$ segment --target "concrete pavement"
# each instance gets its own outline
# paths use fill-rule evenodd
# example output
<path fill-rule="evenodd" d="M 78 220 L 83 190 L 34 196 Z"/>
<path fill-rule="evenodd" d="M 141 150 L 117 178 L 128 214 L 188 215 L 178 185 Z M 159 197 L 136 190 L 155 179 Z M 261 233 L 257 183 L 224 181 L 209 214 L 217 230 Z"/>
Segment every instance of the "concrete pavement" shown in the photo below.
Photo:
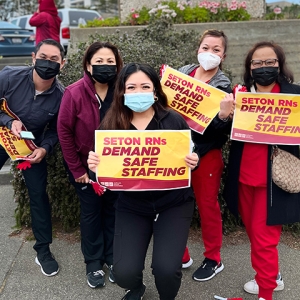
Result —
<path fill-rule="evenodd" d="M 0 288 L 0 300 L 12 300 L 16 299 L 27 300 L 35 299 L 46 300 L 77 299 L 75 300 L 96 299 L 104 300 L 109 299 L 121 299 L 125 292 L 115 284 L 110 283 L 106 277 L 106 287 L 99 289 L 92 289 L 88 287 L 85 277 L 85 266 L 80 248 L 80 243 L 72 243 L 55 237 L 51 248 L 60 266 L 60 272 L 55 277 L 46 277 L 40 271 L 39 266 L 34 263 L 35 253 L 32 247 L 35 241 L 26 241 L 20 236 L 9 236 L 15 224 L 14 213 L 16 205 L 13 200 L 13 190 L 9 182 L 11 175 L 5 170 L 0 171 Z M 241 297 L 245 300 L 255 300 L 258 296 L 246 294 L 243 290 L 243 284 L 254 276 L 250 263 L 249 242 L 242 242 L 237 245 L 225 245 L 222 249 L 222 256 L 225 267 L 224 271 L 208 282 L 197 282 L 192 279 L 192 274 L 200 264 L 202 260 L 203 244 L 191 236 L 188 243 L 194 263 L 189 269 L 183 270 L 183 276 L 181 288 L 176 299 L 181 300 L 195 299 L 200 300 L 213 300 L 214 295 L 226 297 Z M 299 274 L 300 264 L 300 251 L 292 249 L 283 244 L 279 244 L 281 270 L 285 284 L 284 291 L 275 293 L 273 300 L 300 300 Z M 144 274 L 144 282 L 147 287 L 144 300 L 154 300 L 158 299 L 150 267 L 151 259 L 151 248 L 147 256 Z"/>

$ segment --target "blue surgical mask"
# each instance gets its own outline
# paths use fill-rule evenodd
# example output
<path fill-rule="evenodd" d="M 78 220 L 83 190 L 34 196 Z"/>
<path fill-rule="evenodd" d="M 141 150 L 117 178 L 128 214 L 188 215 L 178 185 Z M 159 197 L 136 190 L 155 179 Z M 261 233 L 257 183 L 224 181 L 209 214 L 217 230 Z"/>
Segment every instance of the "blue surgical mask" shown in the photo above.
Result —
<path fill-rule="evenodd" d="M 132 110 L 132 111 L 140 113 L 145 111 L 149 109 L 154 103 L 154 94 L 153 92 L 150 92 L 146 93 L 134 93 L 124 94 L 124 98 L 125 98 L 124 104 Z"/>

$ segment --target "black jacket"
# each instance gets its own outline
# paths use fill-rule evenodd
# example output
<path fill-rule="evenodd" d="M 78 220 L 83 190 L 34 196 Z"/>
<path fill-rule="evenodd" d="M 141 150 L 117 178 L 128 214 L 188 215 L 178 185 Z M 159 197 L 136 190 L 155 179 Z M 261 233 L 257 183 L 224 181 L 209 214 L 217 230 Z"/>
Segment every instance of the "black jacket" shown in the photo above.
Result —
<path fill-rule="evenodd" d="M 46 91 L 36 96 L 35 86 L 33 80 L 33 67 L 10 67 L 6 66 L 0 73 L 0 97 L 5 98 L 11 111 L 18 116 L 29 132 L 32 131 L 35 137 L 34 143 L 38 146 L 46 149 L 47 153 L 50 152 L 58 141 L 57 130 L 57 116 L 64 90 L 63 86 L 55 79 L 51 87 Z M 12 118 L 0 111 L 0 126 L 5 126 Z"/>
<path fill-rule="evenodd" d="M 193 192 L 191 187 L 186 188 L 158 191 L 125 191 L 119 192 L 119 198 L 116 205 L 116 210 L 129 211 L 145 215 L 157 214 L 164 210 L 174 206 L 176 206 L 186 201 L 193 201 Z M 164 129 L 169 130 L 180 130 L 189 129 L 189 127 L 181 115 L 171 109 L 161 111 L 156 111 L 154 116 L 155 122 L 153 130 L 160 130 Z"/>
<path fill-rule="evenodd" d="M 192 137 L 194 142 L 197 146 L 198 155 L 201 157 L 211 150 L 216 149 L 220 149 L 225 143 L 228 139 L 228 135 L 231 129 L 232 121 L 225 122 L 221 120 L 216 115 L 214 118 L 206 129 L 203 135 L 196 132 L 192 130 Z M 223 91 L 227 93 L 232 93 L 231 85 L 230 81 L 224 74 L 220 69 L 210 81 L 210 85 Z M 193 65 L 188 65 L 181 68 L 178 70 L 181 72 L 188 75 L 199 66 L 192 64 Z"/>
<path fill-rule="evenodd" d="M 292 223 L 300 221 L 300 193 L 293 194 L 285 192 L 274 184 L 271 177 L 271 152 L 272 146 L 268 145 L 268 160 L 267 183 L 267 225 L 275 225 Z M 237 217 L 238 215 L 238 189 L 240 169 L 244 142 L 232 141 L 230 149 L 228 172 L 223 195 L 230 211 Z M 292 94 L 300 94 L 300 86 L 288 83 L 287 81 L 280 84 L 280 89 L 281 93 Z M 299 158 L 299 146 L 283 145 L 278 145 L 278 147 L 293 154 Z"/>

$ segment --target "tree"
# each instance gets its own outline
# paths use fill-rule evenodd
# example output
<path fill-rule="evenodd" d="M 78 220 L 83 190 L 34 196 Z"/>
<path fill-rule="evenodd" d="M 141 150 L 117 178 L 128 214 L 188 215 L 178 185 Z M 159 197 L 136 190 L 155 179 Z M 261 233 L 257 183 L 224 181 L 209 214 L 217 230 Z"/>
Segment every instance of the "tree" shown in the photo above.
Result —
<path fill-rule="evenodd" d="M 0 0 L 0 19 L 3 20 L 8 20 L 13 17 L 25 15 L 29 14 L 33 14 L 37 9 L 38 5 L 38 0 Z M 58 5 L 59 5 L 60 0 L 54 0 L 57 6 Z"/>

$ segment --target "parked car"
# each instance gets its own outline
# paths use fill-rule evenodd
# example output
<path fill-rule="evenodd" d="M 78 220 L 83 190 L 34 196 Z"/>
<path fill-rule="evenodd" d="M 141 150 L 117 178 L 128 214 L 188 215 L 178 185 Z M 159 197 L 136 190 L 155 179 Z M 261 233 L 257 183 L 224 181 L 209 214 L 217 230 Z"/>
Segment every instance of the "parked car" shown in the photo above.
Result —
<path fill-rule="evenodd" d="M 70 36 L 70 27 L 77 27 L 81 24 L 85 24 L 88 20 L 99 19 L 103 19 L 101 15 L 97 11 L 93 10 L 82 9 L 70 8 L 66 8 L 62 9 L 58 9 L 58 14 L 62 21 L 60 31 L 60 41 L 66 52 Z M 32 15 L 25 15 L 19 17 L 11 18 L 10 22 L 21 27 L 22 28 L 32 30 L 35 32 L 36 28 L 29 25 L 29 20 Z"/>
<path fill-rule="evenodd" d="M 20 27 L 5 21 L 0 21 L 0 56 L 30 56 L 33 51 L 34 51 L 35 47 L 35 36 L 34 32 Z"/>

